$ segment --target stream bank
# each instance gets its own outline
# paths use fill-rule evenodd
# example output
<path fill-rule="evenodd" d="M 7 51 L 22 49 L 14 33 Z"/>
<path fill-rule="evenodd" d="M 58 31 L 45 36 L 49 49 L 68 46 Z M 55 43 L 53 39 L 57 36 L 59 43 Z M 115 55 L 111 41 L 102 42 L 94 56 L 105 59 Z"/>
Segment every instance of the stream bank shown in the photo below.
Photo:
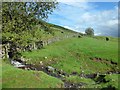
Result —
<path fill-rule="evenodd" d="M 106 75 L 119 74 L 120 74 L 120 71 L 107 71 L 104 73 L 99 73 L 85 74 L 80 74 L 76 73 L 68 74 L 65 72 L 52 67 L 53 66 L 48 66 L 38 65 L 26 64 L 28 63 L 18 60 L 19 61 L 11 60 L 12 63 L 10 64 L 14 65 L 14 67 L 26 70 L 29 70 L 42 71 L 47 74 L 56 78 L 61 79 L 64 83 L 64 88 L 76 88 L 74 89 L 82 88 L 87 84 L 82 82 L 78 83 L 75 83 L 69 82 L 65 80 L 65 77 L 78 76 L 81 78 L 91 79 L 95 81 L 95 82 L 94 86 L 95 84 L 106 83 L 110 81 L 106 81 L 105 78 Z M 110 87 L 113 88 L 115 87 Z M 95 79 L 96 78 L 98 79 Z"/>

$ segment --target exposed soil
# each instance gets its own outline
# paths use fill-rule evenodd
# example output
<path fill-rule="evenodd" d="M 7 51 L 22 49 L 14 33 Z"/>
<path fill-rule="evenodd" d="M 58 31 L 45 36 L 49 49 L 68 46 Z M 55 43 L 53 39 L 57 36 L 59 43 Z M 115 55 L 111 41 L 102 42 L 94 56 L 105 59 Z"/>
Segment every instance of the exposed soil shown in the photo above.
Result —
<path fill-rule="evenodd" d="M 99 62 L 111 65 L 117 65 L 117 63 L 112 61 L 111 59 L 111 61 L 109 60 L 96 57 L 92 58 L 89 58 L 92 60 L 96 62 Z"/>
<path fill-rule="evenodd" d="M 89 59 L 95 62 L 106 64 L 107 66 L 111 67 L 111 70 L 115 72 L 116 72 L 120 71 L 118 67 L 118 63 L 111 60 L 104 59 L 96 57 L 92 58 Z M 107 70 L 107 72 L 108 72 L 108 71 Z"/>

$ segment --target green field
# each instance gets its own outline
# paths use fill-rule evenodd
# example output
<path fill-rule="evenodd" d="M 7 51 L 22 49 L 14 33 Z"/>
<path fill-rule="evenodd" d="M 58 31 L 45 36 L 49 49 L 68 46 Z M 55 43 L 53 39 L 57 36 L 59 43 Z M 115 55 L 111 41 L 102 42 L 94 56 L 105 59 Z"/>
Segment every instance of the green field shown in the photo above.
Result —
<path fill-rule="evenodd" d="M 38 50 L 30 52 L 23 52 L 23 57 L 31 59 L 27 62 L 30 63 L 36 64 L 39 63 L 41 61 L 42 61 L 49 64 L 50 62 L 51 64 L 50 65 L 56 68 L 61 69 L 66 72 L 69 73 L 73 72 L 74 70 L 78 72 L 79 74 L 83 69 L 84 73 L 87 73 L 104 72 L 107 70 L 111 70 L 111 66 L 109 64 L 107 65 L 104 63 L 99 62 L 90 60 L 90 58 L 98 57 L 99 58 L 103 59 L 103 61 L 107 59 L 107 60 L 111 61 L 110 60 L 114 62 L 118 62 L 118 42 L 110 41 L 106 42 L 105 40 L 99 40 L 92 38 L 84 37 L 82 38 L 72 38 L 57 42 L 54 43 L 48 46 L 44 47 L 44 49 L 40 50 Z M 53 61 L 54 63 L 52 64 L 51 62 Z M 47 57 L 47 59 L 43 58 L 46 57 Z M 80 68 L 81 66 L 81 70 Z"/>
<path fill-rule="evenodd" d="M 2 65 L 3 73 L 3 79 L 2 77 L 3 83 L 3 88 L 50 88 L 59 88 L 64 87 L 64 81 L 67 82 L 76 84 L 78 83 L 82 83 L 86 84 L 81 87 L 88 88 L 103 88 L 111 86 L 117 88 L 118 88 L 118 74 L 114 74 L 110 75 L 109 74 L 105 76 L 105 80 L 107 80 L 110 82 L 104 83 L 102 82 L 98 84 L 97 85 L 95 79 L 86 78 L 82 77 L 82 78 L 78 75 L 82 73 L 86 75 L 89 74 L 97 73 L 102 74 L 106 73 L 108 71 L 118 71 L 118 66 L 110 63 L 112 62 L 118 63 L 118 45 L 117 38 L 112 38 L 111 40 L 107 41 L 105 41 L 105 39 L 98 37 L 85 37 L 85 36 L 81 38 L 75 37 L 69 38 L 59 41 L 53 43 L 46 46 L 42 49 L 38 50 L 34 50 L 30 52 L 22 52 L 22 56 L 27 59 L 30 59 L 26 61 L 27 63 L 35 65 L 40 65 L 40 61 L 42 61 L 44 66 L 51 66 L 57 69 L 57 70 L 61 70 L 68 74 L 71 77 L 64 76 L 62 80 L 59 79 L 55 77 L 50 76 L 41 71 L 31 71 L 23 70 L 15 68 L 12 66 L 3 61 L 3 67 Z M 78 73 L 75 75 L 71 75 L 74 72 Z M 97 59 L 101 58 L 100 59 L 100 60 Z"/>
<path fill-rule="evenodd" d="M 3 84 L 2 88 L 59 88 L 63 87 L 63 82 L 60 80 L 56 78 L 50 76 L 41 71 L 37 72 L 39 71 L 30 71 L 19 69 L 16 68 L 11 65 L 8 64 L 4 62 L 1 64 L 3 64 L 2 67 L 2 76 L 3 74 L 2 79 L 2 86 Z"/>
<path fill-rule="evenodd" d="M 52 33 L 47 32 L 42 28 L 38 26 L 35 27 L 36 32 L 34 32 L 35 36 L 33 39 L 32 34 L 29 33 L 21 35 L 20 39 L 23 43 L 23 45 L 27 44 L 27 39 L 30 39 L 34 41 L 38 41 L 40 40 L 44 41 L 51 40 L 55 38 L 59 38 L 60 39 L 56 41 L 44 46 L 43 48 L 35 50 L 29 51 L 20 52 L 25 59 L 27 64 L 31 64 L 38 67 L 41 67 L 41 62 L 42 60 L 43 67 L 51 66 L 59 71 L 63 71 L 66 75 L 60 75 L 61 78 L 56 77 L 57 72 L 52 72 L 52 76 L 49 74 L 41 70 L 40 71 L 26 70 L 19 69 L 14 67 L 8 63 L 8 60 L 3 61 L 3 65 L 1 65 L 2 69 L 2 87 L 5 88 L 62 88 L 60 87 L 65 88 L 65 84 L 66 85 L 70 86 L 71 84 L 77 85 L 73 87 L 79 87 L 79 84 L 84 84 L 79 88 L 100 88 L 113 87 L 118 88 L 118 74 L 114 73 L 120 71 L 119 70 L 118 65 L 118 38 L 110 37 L 109 36 L 109 41 L 106 41 L 106 36 L 99 36 L 89 37 L 82 35 L 84 34 L 74 32 L 74 31 L 56 25 L 50 24 L 44 22 L 44 24 L 48 25 Z M 93 79 L 91 78 L 87 78 L 83 76 L 80 76 L 81 74 L 86 75 L 99 74 L 101 75 L 106 73 L 110 71 L 111 71 L 115 72 L 111 75 L 107 73 L 103 79 L 108 82 L 104 83 L 104 82 L 97 83 L 98 78 L 100 78 L 99 75 L 97 77 Z M 14 33 L 13 35 L 8 32 L 9 33 L 2 33 L 8 36 L 14 36 Z M 78 36 L 79 34 L 81 37 L 80 39 Z M 75 73 L 75 75 L 72 74 Z"/>
<path fill-rule="evenodd" d="M 90 13 L 91 9 L 93 13 L 96 12 L 98 7 L 91 8 L 93 4 L 92 3 L 85 3 L 86 8 L 83 11 L 81 7 L 74 7 L 73 3 L 70 4 L 66 3 L 60 3 L 60 8 L 62 4 L 62 8 L 67 5 L 66 9 L 71 9 L 72 6 L 76 15 L 76 10 L 80 10 L 79 14 L 83 14 L 79 18 L 71 19 L 74 15 L 68 10 L 64 10 L 68 12 L 65 13 L 59 9 L 59 2 L 55 0 L 48 2 L 2 2 L 2 23 L 1 27 L 2 31 L 0 39 L 3 42 L 0 42 L 0 88 L 6 89 L 13 88 L 39 88 L 37 89 L 44 88 L 63 88 L 72 90 L 73 89 L 78 90 L 82 88 L 86 88 L 86 89 L 90 88 L 94 90 L 97 88 L 97 90 L 118 90 L 119 82 L 120 71 L 119 68 L 120 64 L 119 63 L 120 51 L 118 47 L 118 43 L 120 39 L 119 37 L 111 37 L 114 35 L 118 36 L 117 33 L 115 26 L 117 25 L 116 21 L 117 19 L 115 15 L 114 19 L 112 16 L 108 18 L 104 15 L 97 17 L 98 12 L 93 15 Z M 99 24 L 95 22 L 96 24 L 92 22 L 88 22 L 88 19 L 95 21 L 93 17 L 97 18 L 101 23 Z M 95 36 L 96 34 L 103 35 L 110 35 L 112 36 Z M 63 12 L 63 13 L 54 12 L 55 9 L 59 11 L 59 10 Z M 104 20 L 102 24 L 102 18 L 107 18 L 104 23 Z M 114 11 L 118 10 L 114 4 Z M 110 6 L 111 10 L 110 13 L 114 12 Z M 48 16 L 53 13 L 53 17 Z M 84 34 L 79 31 L 83 31 L 84 28 Z M 88 14 L 85 12 L 89 10 Z M 89 4 L 90 4 L 90 10 L 89 8 Z M 56 24 L 51 24 L 54 22 Z M 76 30 L 71 30 L 73 28 Z"/>
<path fill-rule="evenodd" d="M 105 78 L 109 78 L 110 80 L 108 83 L 104 84 L 105 83 L 95 84 L 95 81 L 91 79 L 83 78 L 81 79 L 78 75 L 82 73 L 85 74 L 99 73 L 102 74 L 107 72 L 108 71 L 118 71 L 118 66 L 110 63 L 111 61 L 114 62 L 118 63 L 118 45 L 117 38 L 111 38 L 110 41 L 105 41 L 105 37 L 104 36 L 101 40 L 101 37 L 89 38 L 91 37 L 84 37 L 80 38 L 74 37 L 75 38 L 71 38 L 56 42 L 49 45 L 40 50 L 35 50 L 31 52 L 24 52 L 22 53 L 23 57 L 24 57 L 30 60 L 27 61 L 27 63 L 38 65 L 39 65 L 40 61 L 42 61 L 45 66 L 51 66 L 59 70 L 61 70 L 68 74 L 75 72 L 78 74 L 76 76 L 66 77 L 64 78 L 66 82 L 67 81 L 73 83 L 77 83 L 82 82 L 86 84 L 84 87 L 89 88 L 89 87 L 93 88 L 97 87 L 98 88 L 108 87 L 110 85 L 117 88 L 118 86 L 118 76 L 117 74 L 113 74 L 112 76 L 108 74 Z M 100 58 L 101 61 L 94 60 L 96 58 Z M 91 59 L 92 57 L 93 59 L 92 61 Z"/>

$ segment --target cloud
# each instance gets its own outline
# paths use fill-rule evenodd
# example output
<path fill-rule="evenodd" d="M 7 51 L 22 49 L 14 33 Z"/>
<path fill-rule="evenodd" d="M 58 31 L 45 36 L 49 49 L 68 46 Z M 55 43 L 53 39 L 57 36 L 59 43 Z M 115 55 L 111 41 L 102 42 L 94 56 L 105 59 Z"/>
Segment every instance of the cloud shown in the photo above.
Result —
<path fill-rule="evenodd" d="M 101 35 L 101 33 L 95 33 L 95 36 L 97 36 Z"/>
<path fill-rule="evenodd" d="M 77 29 L 83 32 L 83 28 L 85 31 L 85 28 L 90 27 L 94 28 L 96 36 L 97 35 L 105 35 L 118 36 L 118 12 L 117 8 L 115 8 L 111 10 L 98 11 L 92 12 L 86 12 L 81 15 L 80 19 L 77 19 L 78 26 L 77 26 L 78 28 Z M 82 29 L 82 30 L 80 29 L 81 27 Z"/>
<path fill-rule="evenodd" d="M 107 6 L 102 8 L 102 10 L 97 10 L 103 6 L 100 6 L 95 3 L 83 2 L 75 3 L 77 2 L 63 2 L 59 4 L 59 9 L 58 9 L 52 13 L 54 14 L 52 15 L 50 15 L 49 19 L 51 20 L 48 20 L 52 23 L 60 25 L 73 30 L 80 32 L 84 32 L 86 28 L 91 27 L 94 29 L 95 33 L 95 35 L 106 35 L 117 36 L 118 34 L 118 8 L 116 4 L 113 8 L 113 6 L 109 9 L 110 8 L 106 9 L 103 9 L 107 7 Z"/>
<path fill-rule="evenodd" d="M 81 10 L 90 10 L 98 6 L 96 5 L 91 4 L 93 3 L 88 2 L 88 0 L 71 0 L 67 2 L 62 2 L 62 3 L 70 6 L 75 8 L 79 8 Z"/>
<path fill-rule="evenodd" d="M 62 26 L 68 29 L 74 30 L 72 27 L 66 26 Z"/>

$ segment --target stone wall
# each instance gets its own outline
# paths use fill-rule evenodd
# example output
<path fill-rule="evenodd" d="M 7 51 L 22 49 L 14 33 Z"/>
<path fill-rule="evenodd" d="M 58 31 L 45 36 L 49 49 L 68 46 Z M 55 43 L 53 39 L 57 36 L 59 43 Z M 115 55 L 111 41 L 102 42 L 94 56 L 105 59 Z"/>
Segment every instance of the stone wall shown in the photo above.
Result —
<path fill-rule="evenodd" d="M 65 38 L 78 37 L 78 34 L 74 34 L 70 35 L 66 35 L 63 37 L 58 37 L 50 38 L 47 40 L 43 40 L 37 41 L 31 44 L 27 45 L 23 47 L 24 46 L 17 46 L 16 44 L 10 43 L 5 44 L 1 45 L 0 45 L 2 48 L 0 54 L 2 54 L 0 58 L 12 58 L 14 54 L 18 53 L 16 52 L 26 51 L 30 51 L 40 49 L 47 45 L 48 45 L 57 41 L 64 40 Z"/>

